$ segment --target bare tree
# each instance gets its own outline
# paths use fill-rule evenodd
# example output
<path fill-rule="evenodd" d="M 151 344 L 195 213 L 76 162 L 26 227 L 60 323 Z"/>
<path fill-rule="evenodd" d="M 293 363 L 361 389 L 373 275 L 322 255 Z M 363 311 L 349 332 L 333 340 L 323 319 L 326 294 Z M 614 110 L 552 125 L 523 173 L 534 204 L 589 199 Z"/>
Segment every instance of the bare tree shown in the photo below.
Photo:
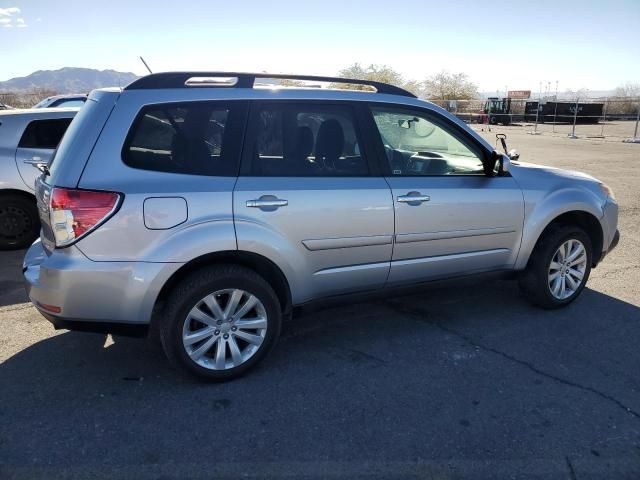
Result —
<path fill-rule="evenodd" d="M 614 90 L 613 97 L 609 99 L 613 103 L 612 107 L 616 109 L 616 113 L 631 114 L 636 113 L 640 105 L 640 84 L 628 82 L 625 84 L 621 85 Z"/>
<path fill-rule="evenodd" d="M 477 98 L 479 94 L 477 86 L 469 80 L 467 75 L 463 73 L 450 73 L 446 71 L 442 71 L 427 78 L 423 83 L 424 94 L 426 98 L 430 99 L 445 100 L 469 100 Z"/>
<path fill-rule="evenodd" d="M 568 99 L 574 102 L 581 100 L 586 100 L 588 97 L 588 89 L 583 88 L 576 90 L 568 89 L 566 90 L 564 96 Z"/>
<path fill-rule="evenodd" d="M 307 85 L 305 82 L 297 80 L 289 79 L 278 79 L 278 85 L 285 87 L 304 87 Z"/>
<path fill-rule="evenodd" d="M 405 80 L 402 75 L 391 67 L 386 65 L 372 64 L 365 68 L 357 62 L 352 65 L 339 71 L 338 76 L 342 78 L 349 78 L 387 83 L 393 85 L 406 89 L 417 94 L 419 88 L 419 84 L 412 80 Z M 335 83 L 330 86 L 334 88 L 364 90 L 371 90 L 367 85 L 356 85 L 339 83 Z"/>

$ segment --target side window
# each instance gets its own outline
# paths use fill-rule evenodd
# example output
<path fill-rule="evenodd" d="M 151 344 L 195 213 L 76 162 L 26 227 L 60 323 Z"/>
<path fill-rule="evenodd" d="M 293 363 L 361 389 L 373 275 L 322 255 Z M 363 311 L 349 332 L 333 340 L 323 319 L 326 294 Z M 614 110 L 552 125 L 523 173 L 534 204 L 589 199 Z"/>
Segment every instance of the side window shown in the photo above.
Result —
<path fill-rule="evenodd" d="M 251 174 L 263 176 L 364 176 L 369 174 L 367 162 L 362 153 L 353 115 L 350 106 L 324 106 L 309 104 L 264 104 L 254 111 L 252 126 L 253 135 L 249 138 L 247 147 L 251 160 Z"/>
<path fill-rule="evenodd" d="M 236 176 L 238 160 L 236 155 L 229 154 L 225 143 L 229 135 L 227 126 L 231 111 L 229 107 L 217 105 L 209 102 L 174 105 L 158 105 L 145 108 L 138 116 L 129 133 L 123 149 L 123 162 L 134 168 L 157 171 L 198 175 L 221 176 Z"/>
<path fill-rule="evenodd" d="M 381 137 L 389 164 L 391 175 L 408 176 L 472 175 L 483 175 L 482 153 L 461 140 L 458 136 L 451 133 L 444 127 L 433 121 L 427 116 L 414 112 L 395 109 L 372 107 L 373 116 Z"/>
<path fill-rule="evenodd" d="M 28 124 L 19 142 L 18 148 L 55 149 L 64 135 L 72 119 L 70 118 L 59 118 L 61 119 L 35 120 Z"/>

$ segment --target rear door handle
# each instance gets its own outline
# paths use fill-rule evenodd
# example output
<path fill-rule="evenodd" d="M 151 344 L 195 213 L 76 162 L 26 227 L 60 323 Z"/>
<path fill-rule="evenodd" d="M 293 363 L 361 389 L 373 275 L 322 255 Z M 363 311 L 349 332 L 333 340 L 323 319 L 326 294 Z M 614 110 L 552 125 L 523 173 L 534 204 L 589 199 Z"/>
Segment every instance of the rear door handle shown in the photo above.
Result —
<path fill-rule="evenodd" d="M 399 196 L 397 197 L 397 201 L 401 203 L 417 204 L 421 204 L 422 202 L 426 202 L 430 201 L 430 196 L 426 195 L 423 195 L 418 192 L 409 192 L 408 194 Z"/>
<path fill-rule="evenodd" d="M 283 199 L 279 199 L 276 197 L 266 199 L 262 196 L 260 199 L 248 200 L 246 202 L 246 206 L 250 208 L 270 208 L 268 207 L 274 208 L 283 207 L 288 205 L 288 201 Z"/>

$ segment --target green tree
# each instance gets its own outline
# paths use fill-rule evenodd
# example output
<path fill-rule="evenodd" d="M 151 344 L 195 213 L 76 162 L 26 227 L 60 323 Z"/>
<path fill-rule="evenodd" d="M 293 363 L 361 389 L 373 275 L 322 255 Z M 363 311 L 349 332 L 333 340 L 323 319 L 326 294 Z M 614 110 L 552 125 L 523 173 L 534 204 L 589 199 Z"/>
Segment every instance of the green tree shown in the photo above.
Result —
<path fill-rule="evenodd" d="M 463 73 L 450 73 L 446 71 L 442 71 L 425 79 L 422 86 L 425 98 L 437 100 L 469 100 L 477 98 L 479 95 L 477 86 L 469 80 L 467 75 Z"/>

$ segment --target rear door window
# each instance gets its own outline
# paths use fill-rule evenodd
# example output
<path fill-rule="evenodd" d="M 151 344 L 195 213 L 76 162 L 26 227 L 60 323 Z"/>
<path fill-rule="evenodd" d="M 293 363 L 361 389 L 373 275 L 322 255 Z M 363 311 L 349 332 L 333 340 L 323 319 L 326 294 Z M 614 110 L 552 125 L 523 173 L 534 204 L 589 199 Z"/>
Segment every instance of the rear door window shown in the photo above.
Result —
<path fill-rule="evenodd" d="M 129 132 L 123 151 L 123 162 L 131 167 L 148 170 L 196 175 L 225 176 L 237 175 L 239 150 L 239 138 L 244 120 L 243 104 L 231 105 L 209 102 L 190 102 L 192 103 L 158 105 L 146 107 L 138 116 Z"/>
<path fill-rule="evenodd" d="M 19 143 L 18 148 L 53 149 L 57 147 L 71 122 L 72 118 L 62 118 L 58 119 L 36 120 L 29 123 L 22 136 Z"/>
<path fill-rule="evenodd" d="M 354 115 L 351 107 L 347 105 L 331 105 L 287 103 L 264 103 L 253 110 L 251 122 L 252 126 L 246 147 L 252 176 L 316 176 L 320 177 L 353 176 L 369 176 L 368 162 L 362 150 Z"/>

